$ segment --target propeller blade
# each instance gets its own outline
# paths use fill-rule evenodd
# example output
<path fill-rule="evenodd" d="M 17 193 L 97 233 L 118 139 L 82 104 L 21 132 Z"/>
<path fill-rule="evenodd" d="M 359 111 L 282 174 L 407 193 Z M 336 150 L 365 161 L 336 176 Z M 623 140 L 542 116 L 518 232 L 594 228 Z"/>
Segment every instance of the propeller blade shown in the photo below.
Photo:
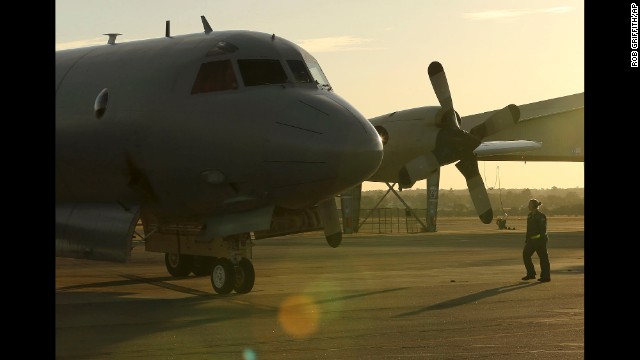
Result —
<path fill-rule="evenodd" d="M 516 105 L 510 104 L 504 108 L 496 111 L 486 120 L 482 123 L 477 125 L 470 130 L 470 133 L 480 139 L 498 132 L 517 123 L 520 117 L 520 110 Z"/>
<path fill-rule="evenodd" d="M 435 61 L 429 65 L 428 70 L 429 78 L 437 98 L 444 113 L 445 123 L 450 123 L 451 125 L 459 128 L 457 117 L 454 110 L 452 99 L 447 79 L 442 65 L 439 62 Z"/>
<path fill-rule="evenodd" d="M 331 198 L 318 203 L 318 213 L 324 228 L 324 234 L 329 245 L 334 248 L 338 247 L 342 240 L 342 234 L 335 198 Z"/>
<path fill-rule="evenodd" d="M 486 224 L 492 223 L 493 213 L 485 185 L 479 172 L 477 160 L 472 157 L 468 157 L 459 161 L 456 166 L 466 179 L 467 186 L 473 202 L 476 211 L 481 221 Z"/>

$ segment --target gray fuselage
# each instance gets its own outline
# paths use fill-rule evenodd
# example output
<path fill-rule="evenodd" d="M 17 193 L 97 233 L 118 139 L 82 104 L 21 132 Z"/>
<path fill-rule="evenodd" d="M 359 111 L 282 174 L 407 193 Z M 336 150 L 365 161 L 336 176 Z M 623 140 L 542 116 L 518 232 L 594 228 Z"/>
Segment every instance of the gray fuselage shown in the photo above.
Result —
<path fill-rule="evenodd" d="M 362 115 L 332 90 L 314 58 L 295 44 L 270 34 L 246 31 L 219 31 L 60 51 L 56 55 L 56 203 L 116 203 L 142 206 L 161 218 L 173 221 L 201 219 L 219 214 L 244 211 L 269 205 L 295 209 L 311 206 L 367 179 L 377 170 L 382 158 L 382 145 L 375 129 Z"/>

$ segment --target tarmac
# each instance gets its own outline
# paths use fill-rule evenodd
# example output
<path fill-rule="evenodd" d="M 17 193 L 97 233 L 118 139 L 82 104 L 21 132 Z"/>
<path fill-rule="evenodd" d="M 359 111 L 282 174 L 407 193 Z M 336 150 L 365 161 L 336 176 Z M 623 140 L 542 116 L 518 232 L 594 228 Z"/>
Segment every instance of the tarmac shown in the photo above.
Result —
<path fill-rule="evenodd" d="M 522 281 L 525 271 L 522 261 L 526 217 L 509 217 L 507 225 L 516 230 L 498 230 L 496 223 L 484 225 L 476 218 L 440 218 L 436 233 L 346 234 L 339 248 L 330 248 L 321 233 L 300 234 L 254 241 L 253 256 L 256 278 L 253 290 L 247 294 L 218 295 L 213 291 L 209 277 L 172 278 L 165 269 L 164 254 L 145 252 L 143 246 L 134 248 L 130 262 L 125 264 L 73 259 L 56 258 L 55 297 L 55 359 L 492 359 L 584 359 L 584 217 L 548 217 L 551 282 Z M 539 261 L 534 253 L 533 260 L 539 275 Z"/>

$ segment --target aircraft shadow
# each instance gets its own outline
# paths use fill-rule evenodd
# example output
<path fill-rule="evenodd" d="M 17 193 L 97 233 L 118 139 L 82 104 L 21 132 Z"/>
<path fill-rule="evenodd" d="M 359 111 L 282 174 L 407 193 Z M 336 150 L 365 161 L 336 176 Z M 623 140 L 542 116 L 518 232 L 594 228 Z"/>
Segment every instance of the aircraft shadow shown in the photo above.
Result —
<path fill-rule="evenodd" d="M 126 280 L 117 280 L 111 281 L 90 283 L 86 284 L 72 285 L 59 288 L 55 291 L 75 290 L 91 288 L 96 288 L 118 286 L 122 286 L 135 285 L 144 283 L 161 282 L 173 280 L 182 279 L 176 277 L 168 276 L 149 278 L 135 277 L 127 275 L 119 275 L 122 277 L 126 278 Z"/>
<path fill-rule="evenodd" d="M 409 287 L 402 287 L 400 288 L 395 288 L 369 292 L 349 295 L 344 296 L 340 297 L 316 301 L 317 304 L 329 303 L 363 297 L 397 291 L 406 289 Z"/>
<path fill-rule="evenodd" d="M 539 282 L 527 283 L 520 283 L 489 289 L 457 298 L 434 304 L 424 308 L 409 312 L 408 312 L 393 316 L 395 318 L 417 315 L 424 312 L 437 310 L 441 310 L 463 305 L 489 297 L 524 288 L 541 284 Z"/>
<path fill-rule="evenodd" d="M 143 284 L 147 284 L 165 288 L 175 291 L 192 295 L 208 297 L 235 296 L 240 294 L 235 294 L 221 295 L 203 291 L 170 283 L 166 282 L 168 281 L 189 278 L 187 277 L 174 277 L 170 276 L 147 278 L 131 275 L 121 274 L 120 276 L 125 278 L 127 280 L 122 280 L 110 281 L 61 287 L 56 290 L 56 294 L 62 294 L 69 290 L 77 290 L 95 288 L 110 287 Z"/>
<path fill-rule="evenodd" d="M 119 291 L 105 292 L 97 290 L 92 292 L 89 287 L 106 287 L 107 283 L 86 284 L 83 288 L 88 289 L 74 292 L 59 292 L 55 295 L 64 297 L 65 301 L 56 304 L 56 338 L 57 356 L 64 357 L 74 354 L 80 356 L 95 354 L 123 342 L 130 341 L 134 338 L 154 333 L 169 332 L 184 328 L 191 328 L 221 324 L 240 319 L 277 319 L 279 307 L 252 303 L 249 296 L 246 301 L 232 303 L 212 301 L 247 296 L 240 294 L 223 295 L 205 292 L 162 282 L 165 277 L 141 278 L 127 274 L 128 280 L 107 282 L 113 285 L 126 285 L 146 282 L 155 285 L 166 287 L 170 285 L 172 290 L 195 295 L 178 299 L 152 299 L 146 298 L 127 301 L 121 301 L 133 293 Z M 317 300 L 317 304 L 338 302 L 402 290 L 407 288 L 395 288 L 377 291 L 363 292 L 339 297 Z M 85 331 L 86 327 L 91 327 L 93 331 Z M 119 331 L 112 331 L 117 326 Z"/>

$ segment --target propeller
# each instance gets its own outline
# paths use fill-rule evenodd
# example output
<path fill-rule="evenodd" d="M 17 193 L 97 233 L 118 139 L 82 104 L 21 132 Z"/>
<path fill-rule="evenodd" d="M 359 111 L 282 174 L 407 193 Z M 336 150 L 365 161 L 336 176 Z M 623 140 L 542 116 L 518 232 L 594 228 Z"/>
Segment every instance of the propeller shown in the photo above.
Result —
<path fill-rule="evenodd" d="M 485 121 L 466 132 L 460 128 L 460 118 L 454 108 L 449 86 L 443 66 L 439 62 L 435 61 L 428 66 L 429 79 L 442 109 L 442 116 L 438 125 L 440 129 L 436 141 L 436 146 L 433 152 L 433 156 L 437 162 L 437 166 L 443 166 L 457 161 L 456 166 L 465 178 L 476 212 L 483 223 L 488 224 L 492 222 L 493 213 L 485 185 L 479 172 L 477 159 L 473 152 L 480 144 L 483 138 L 497 132 L 519 120 L 520 113 L 517 106 L 512 104 L 495 112 Z M 416 168 L 428 168 L 432 169 L 436 166 L 433 159 L 423 156 L 413 160 L 420 162 L 420 166 L 410 162 L 401 171 L 400 177 L 410 181 L 412 173 L 416 174 Z M 416 160 L 424 157 L 422 161 Z"/>
<path fill-rule="evenodd" d="M 477 125 L 470 130 L 470 133 L 480 139 L 482 139 L 514 124 L 520 117 L 520 112 L 518 106 L 511 104 L 506 107 L 496 112 L 482 123 Z"/>

